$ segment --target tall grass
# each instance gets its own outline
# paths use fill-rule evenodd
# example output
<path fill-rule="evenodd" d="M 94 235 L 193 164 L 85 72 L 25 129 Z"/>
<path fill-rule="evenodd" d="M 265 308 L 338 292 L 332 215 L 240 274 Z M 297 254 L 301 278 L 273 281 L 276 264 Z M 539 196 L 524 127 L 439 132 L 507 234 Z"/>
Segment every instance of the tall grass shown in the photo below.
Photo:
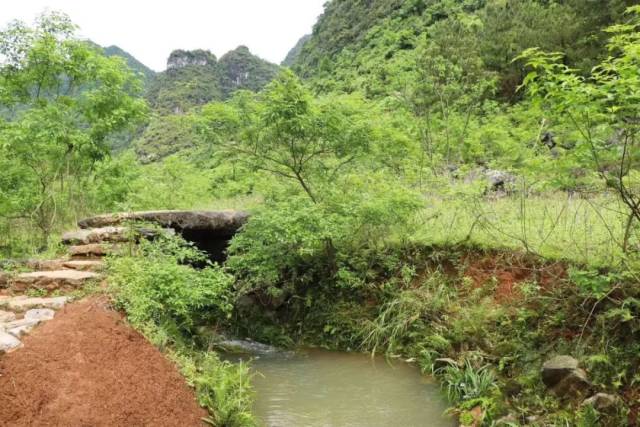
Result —
<path fill-rule="evenodd" d="M 490 248 L 506 248 L 528 251 L 550 259 L 562 259 L 595 266 L 618 265 L 625 256 L 623 249 L 628 218 L 622 205 L 614 196 L 602 195 L 590 198 L 573 197 L 562 193 L 526 197 L 514 196 L 493 199 L 476 197 L 456 198 L 433 197 L 426 201 L 426 208 L 419 214 L 417 230 L 412 239 L 420 242 L 443 245 L 465 243 Z M 639 246 L 637 227 L 632 227 L 628 246 L 633 249 Z"/>

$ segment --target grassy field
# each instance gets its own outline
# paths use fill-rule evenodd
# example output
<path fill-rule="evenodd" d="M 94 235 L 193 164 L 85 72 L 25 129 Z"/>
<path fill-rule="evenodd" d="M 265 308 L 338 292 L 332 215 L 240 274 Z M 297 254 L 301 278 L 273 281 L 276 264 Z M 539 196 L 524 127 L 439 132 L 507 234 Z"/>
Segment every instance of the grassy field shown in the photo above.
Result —
<path fill-rule="evenodd" d="M 426 207 L 419 215 L 419 225 L 414 236 L 415 241 L 443 245 L 465 243 L 491 248 L 506 248 L 527 251 L 551 259 L 563 259 L 593 266 L 618 266 L 624 258 L 623 245 L 627 219 L 624 207 L 614 196 L 603 195 L 591 198 L 582 198 L 565 194 L 553 194 L 526 198 L 515 196 L 500 198 L 479 198 L 457 199 L 431 198 L 427 200 Z M 629 241 L 630 249 L 638 246 L 638 236 L 634 231 Z"/>

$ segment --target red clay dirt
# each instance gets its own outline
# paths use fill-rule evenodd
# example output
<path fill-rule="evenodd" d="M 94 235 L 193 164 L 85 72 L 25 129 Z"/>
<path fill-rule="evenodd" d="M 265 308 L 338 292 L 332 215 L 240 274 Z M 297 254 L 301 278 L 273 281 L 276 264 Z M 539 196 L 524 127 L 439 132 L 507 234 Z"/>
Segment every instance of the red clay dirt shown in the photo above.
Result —
<path fill-rule="evenodd" d="M 54 319 L 38 327 L 23 342 L 25 347 L 0 357 L 0 426 L 203 426 L 202 420 L 207 414 L 197 403 L 194 394 L 174 365 L 138 333 L 126 325 L 121 315 L 109 309 L 105 300 L 90 299 L 69 305 L 58 313 Z"/>
<path fill-rule="evenodd" d="M 560 263 L 554 263 L 546 265 L 534 265 L 516 257 L 505 258 L 495 254 L 489 254 L 478 258 L 467 257 L 466 261 L 468 265 L 464 274 L 471 279 L 476 288 L 482 287 L 492 280 L 496 280 L 496 287 L 494 291 L 494 298 L 497 303 L 504 304 L 518 299 L 522 296 L 518 286 L 522 283 L 533 279 L 545 290 L 566 276 L 565 267 Z"/>

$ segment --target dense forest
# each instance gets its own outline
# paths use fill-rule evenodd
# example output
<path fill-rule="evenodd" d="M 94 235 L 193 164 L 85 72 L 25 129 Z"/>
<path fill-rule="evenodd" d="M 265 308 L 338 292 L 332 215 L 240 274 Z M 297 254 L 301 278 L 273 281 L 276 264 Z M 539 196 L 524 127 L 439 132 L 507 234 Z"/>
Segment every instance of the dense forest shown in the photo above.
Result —
<path fill-rule="evenodd" d="M 197 388 L 216 425 L 255 425 L 244 387 L 215 388 L 215 382 L 240 380 L 246 366 L 234 367 L 202 349 L 201 325 L 213 322 L 255 340 L 289 348 L 302 344 L 407 358 L 440 381 L 453 415 L 462 425 L 619 426 L 640 423 L 640 256 L 640 140 L 640 6 L 630 0 L 330 0 L 310 34 L 303 37 L 280 65 L 268 63 L 241 46 L 219 58 L 206 50 L 172 52 L 162 73 L 155 73 L 118 47 L 102 48 L 76 36 L 76 28 L 64 14 L 46 13 L 33 26 L 15 21 L 0 32 L 0 254 L 5 259 L 48 258 L 59 252 L 58 238 L 79 219 L 92 214 L 160 209 L 242 209 L 252 215 L 228 246 L 226 262 L 196 269 L 186 261 L 203 257 L 179 238 L 142 243 L 138 252 L 108 260 L 115 304 L 154 342 L 170 351 Z M 542 366 L 556 355 L 568 355 L 579 362 L 561 387 L 540 374 Z M 196 380 L 203 367 L 214 375 Z"/>

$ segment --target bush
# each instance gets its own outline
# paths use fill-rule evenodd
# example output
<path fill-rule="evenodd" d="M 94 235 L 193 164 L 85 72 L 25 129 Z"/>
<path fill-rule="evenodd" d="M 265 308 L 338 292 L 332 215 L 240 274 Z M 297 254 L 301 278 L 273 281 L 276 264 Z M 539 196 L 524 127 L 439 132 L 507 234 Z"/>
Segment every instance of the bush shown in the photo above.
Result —
<path fill-rule="evenodd" d="M 231 301 L 231 288 L 234 280 L 217 265 L 210 265 L 200 270 L 180 263 L 188 261 L 202 261 L 202 255 L 178 238 L 171 238 L 152 243 L 146 242 L 141 243 L 139 256 L 114 257 L 109 259 L 110 283 L 114 293 L 117 306 L 125 310 L 130 321 L 137 326 L 150 322 L 157 325 L 167 321 L 174 322 L 179 328 L 188 330 L 204 318 L 228 316 L 232 308 Z"/>
<path fill-rule="evenodd" d="M 256 212 L 231 243 L 227 265 L 236 276 L 242 293 L 261 291 L 272 297 L 281 298 L 293 293 L 303 293 L 307 287 L 327 286 L 344 290 L 362 288 L 369 277 L 374 277 L 373 270 L 386 263 L 386 250 L 397 234 L 408 226 L 421 202 L 415 194 L 378 175 L 350 175 L 341 178 L 332 189 L 324 189 L 322 201 L 316 204 L 302 194 L 268 200 L 262 209 Z"/>

